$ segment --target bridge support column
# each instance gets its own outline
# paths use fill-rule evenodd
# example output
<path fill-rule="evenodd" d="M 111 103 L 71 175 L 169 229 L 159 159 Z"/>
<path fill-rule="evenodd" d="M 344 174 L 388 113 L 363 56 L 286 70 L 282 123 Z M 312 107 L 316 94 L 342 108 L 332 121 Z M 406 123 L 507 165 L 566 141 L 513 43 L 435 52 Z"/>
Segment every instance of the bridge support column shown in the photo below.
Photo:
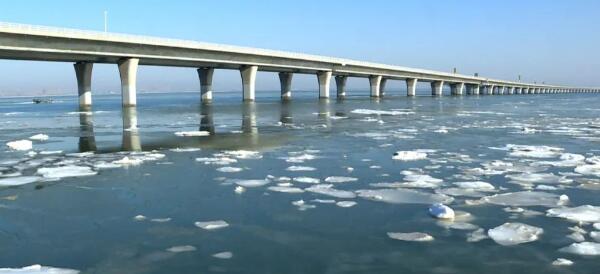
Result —
<path fill-rule="evenodd" d="M 406 79 L 407 89 L 407 96 L 416 96 L 416 88 L 418 80 L 419 79 L 413 78 L 408 78 L 410 79 Z"/>
<path fill-rule="evenodd" d="M 442 96 L 443 84 L 445 83 L 442 81 L 435 81 L 431 83 L 432 92 L 432 96 Z"/>
<path fill-rule="evenodd" d="M 346 88 L 345 90 L 347 80 L 347 76 L 339 75 L 335 77 L 337 94 L 337 98 L 344 98 L 346 95 Z"/>
<path fill-rule="evenodd" d="M 500 95 L 504 95 L 505 91 L 505 87 L 503 86 L 499 86 L 497 89 L 498 94 Z"/>
<path fill-rule="evenodd" d="M 256 75 L 258 70 L 258 66 L 250 65 L 252 66 L 243 66 L 240 68 L 240 72 L 242 80 L 243 90 L 243 101 L 255 101 L 255 93 Z"/>
<path fill-rule="evenodd" d="M 451 87 L 451 95 L 462 95 L 463 93 L 465 84 L 463 83 L 454 83 L 450 85 Z"/>
<path fill-rule="evenodd" d="M 515 87 L 509 87 L 507 88 L 507 92 L 509 95 L 513 95 L 515 92 Z"/>
<path fill-rule="evenodd" d="M 92 105 L 91 83 L 93 63 L 89 62 L 78 62 L 74 64 L 74 67 L 76 74 L 78 88 L 79 104 L 80 107 L 88 107 Z"/>
<path fill-rule="evenodd" d="M 198 74 L 200 83 L 201 99 L 202 102 L 208 102 L 212 100 L 212 81 L 214 72 L 214 68 L 206 67 L 205 68 L 201 68 L 197 69 Z"/>
<path fill-rule="evenodd" d="M 383 78 L 380 83 L 380 95 L 381 97 L 385 96 L 385 88 L 387 83 L 387 79 L 385 78 Z"/>
<path fill-rule="evenodd" d="M 317 73 L 318 82 L 319 86 L 319 98 L 329 98 L 330 88 L 330 82 L 332 74 L 332 72 L 330 71 L 322 71 Z"/>
<path fill-rule="evenodd" d="M 279 75 L 280 82 L 281 88 L 281 99 L 284 100 L 290 100 L 292 95 L 292 88 L 291 90 L 292 85 L 293 73 L 289 72 L 280 72 Z"/>
<path fill-rule="evenodd" d="M 493 92 L 495 87 L 493 85 L 491 86 L 487 86 L 485 92 L 485 94 L 489 95 L 493 95 Z"/>
<path fill-rule="evenodd" d="M 373 97 L 380 97 L 380 91 L 381 86 L 382 76 L 381 76 L 374 75 L 369 77 L 370 87 L 370 96 Z"/>
<path fill-rule="evenodd" d="M 133 106 L 137 105 L 136 92 L 137 70 L 139 62 L 139 59 L 135 58 L 126 58 L 128 59 L 123 59 L 118 62 L 118 66 L 120 74 L 121 81 L 122 103 L 123 107 Z"/>
<path fill-rule="evenodd" d="M 471 84 L 467 85 L 467 94 L 472 95 L 479 95 L 480 88 L 479 85 L 474 84 Z"/>

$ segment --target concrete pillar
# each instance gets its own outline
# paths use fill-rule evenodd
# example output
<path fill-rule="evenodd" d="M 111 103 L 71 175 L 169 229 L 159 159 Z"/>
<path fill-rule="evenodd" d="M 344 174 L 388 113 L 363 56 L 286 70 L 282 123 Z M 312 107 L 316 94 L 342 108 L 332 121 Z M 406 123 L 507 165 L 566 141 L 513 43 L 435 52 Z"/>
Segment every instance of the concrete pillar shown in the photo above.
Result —
<path fill-rule="evenodd" d="M 509 87 L 507 88 L 507 92 L 509 95 L 513 95 L 515 92 L 515 87 Z"/>
<path fill-rule="evenodd" d="M 136 93 L 137 70 L 139 62 L 139 59 L 135 58 L 128 58 L 126 59 L 122 59 L 118 62 L 118 66 L 120 74 L 121 81 L 122 103 L 124 107 L 134 106 L 137 104 Z"/>
<path fill-rule="evenodd" d="M 258 70 L 258 66 L 251 65 L 249 66 L 243 66 L 240 68 L 240 72 L 242 80 L 243 90 L 243 101 L 255 101 L 255 93 L 256 75 Z"/>
<path fill-rule="evenodd" d="M 486 89 L 486 94 L 489 95 L 493 95 L 493 93 L 495 86 L 491 85 L 489 86 L 487 86 Z"/>
<path fill-rule="evenodd" d="M 470 95 L 479 95 L 480 91 L 480 86 L 476 84 L 471 84 L 467 85 L 467 93 Z"/>
<path fill-rule="evenodd" d="M 450 85 L 451 87 L 451 95 L 462 95 L 463 93 L 465 84 L 463 83 L 454 83 Z"/>
<path fill-rule="evenodd" d="M 380 95 L 380 86 L 382 78 L 382 76 L 381 76 L 374 75 L 369 77 L 370 87 L 370 96 L 373 97 L 379 97 Z"/>
<path fill-rule="evenodd" d="M 330 84 L 332 73 L 331 71 L 322 71 L 317 73 L 318 82 L 319 86 L 319 98 L 329 98 Z"/>
<path fill-rule="evenodd" d="M 388 79 L 384 78 L 380 81 L 380 95 L 381 97 L 385 96 L 385 89 L 387 82 L 387 80 Z"/>
<path fill-rule="evenodd" d="M 346 88 L 345 90 L 347 80 L 347 76 L 339 75 L 338 74 L 335 78 L 336 83 L 337 97 L 338 98 L 344 98 L 346 95 Z"/>
<path fill-rule="evenodd" d="M 201 104 L 201 108 L 200 110 L 201 114 L 200 121 L 200 125 L 199 130 L 202 131 L 206 131 L 210 133 L 210 135 L 214 135 L 215 134 L 215 130 L 213 110 L 213 104 Z"/>
<path fill-rule="evenodd" d="M 79 152 L 97 151 L 97 148 L 95 138 L 93 122 L 93 116 L 87 112 L 91 112 L 91 107 L 87 106 L 80 106 L 79 110 L 80 112 L 79 116 L 80 126 L 80 135 L 78 144 Z"/>
<path fill-rule="evenodd" d="M 528 94 L 529 90 L 527 87 L 523 87 L 525 88 L 522 88 L 522 90 L 521 94 Z"/>
<path fill-rule="evenodd" d="M 416 88 L 418 80 L 419 79 L 413 78 L 408 78 L 410 79 L 406 79 L 407 89 L 407 96 L 416 96 Z"/>
<path fill-rule="evenodd" d="M 212 81 L 214 72 L 214 68 L 206 67 L 205 68 L 201 68 L 197 69 L 198 74 L 200 83 L 201 99 L 202 102 L 207 102 L 212 100 Z"/>
<path fill-rule="evenodd" d="M 123 125 L 122 144 L 122 151 L 141 151 L 142 149 L 140 140 L 139 131 L 137 125 L 137 111 L 135 107 L 123 107 L 122 112 Z"/>
<path fill-rule="evenodd" d="M 432 95 L 435 96 L 442 96 L 443 86 L 444 82 L 442 81 L 433 81 L 432 83 L 431 81 Z"/>
<path fill-rule="evenodd" d="M 279 75 L 280 82 L 281 88 L 281 99 L 284 100 L 290 100 L 292 95 L 292 91 L 291 89 L 292 83 L 293 73 L 289 72 L 280 72 Z"/>
<path fill-rule="evenodd" d="M 78 62 L 74 64 L 74 67 L 76 74 L 78 88 L 79 102 L 79 107 L 87 107 L 92 105 L 91 84 L 92 73 L 93 63 L 89 62 Z"/>
<path fill-rule="evenodd" d="M 498 89 L 498 93 L 499 95 L 503 95 L 505 92 L 505 87 L 503 86 L 499 86 Z"/>

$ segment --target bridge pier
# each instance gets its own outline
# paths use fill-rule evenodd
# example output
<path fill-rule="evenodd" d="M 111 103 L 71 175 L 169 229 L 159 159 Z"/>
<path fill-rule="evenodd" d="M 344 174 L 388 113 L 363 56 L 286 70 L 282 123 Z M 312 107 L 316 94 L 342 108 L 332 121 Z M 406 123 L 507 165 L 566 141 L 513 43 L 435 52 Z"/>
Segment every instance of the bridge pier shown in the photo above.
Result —
<path fill-rule="evenodd" d="M 338 76 L 335 76 L 336 86 L 337 98 L 341 99 L 345 97 L 346 95 L 346 88 L 345 90 L 347 80 L 347 76 L 340 75 L 336 75 Z"/>
<path fill-rule="evenodd" d="M 243 101 L 255 101 L 255 91 L 256 75 L 258 70 L 258 66 L 251 65 L 249 66 L 243 66 L 240 68 L 240 72 L 242 80 L 243 92 Z"/>
<path fill-rule="evenodd" d="M 513 95 L 515 92 L 515 87 L 509 87 L 507 88 L 507 92 L 509 95 Z"/>
<path fill-rule="evenodd" d="M 489 95 L 493 95 L 493 92 L 495 87 L 492 85 L 488 86 L 486 86 L 485 89 L 485 94 Z"/>
<path fill-rule="evenodd" d="M 281 99 L 284 100 L 291 100 L 292 94 L 292 88 L 291 90 L 292 85 L 293 73 L 289 72 L 280 72 L 279 75 L 280 82 L 281 88 Z"/>
<path fill-rule="evenodd" d="M 497 89 L 498 94 L 500 95 L 504 95 L 505 91 L 505 86 L 499 86 Z"/>
<path fill-rule="evenodd" d="M 468 84 L 467 87 L 467 94 L 470 95 L 479 95 L 479 89 L 480 91 L 479 85 L 473 84 Z"/>
<path fill-rule="evenodd" d="M 332 74 L 332 72 L 330 71 L 321 71 L 317 73 L 318 82 L 319 86 L 319 98 L 329 98 L 330 88 L 330 82 Z"/>
<path fill-rule="evenodd" d="M 387 79 L 386 78 L 382 78 L 381 82 L 380 83 L 380 95 L 381 97 L 385 96 L 385 88 L 387 83 Z"/>
<path fill-rule="evenodd" d="M 410 79 L 406 79 L 407 89 L 407 96 L 416 96 L 416 88 L 418 80 L 419 79 L 413 78 L 408 78 Z"/>
<path fill-rule="evenodd" d="M 201 101 L 204 102 L 208 102 L 212 100 L 212 81 L 214 72 L 214 68 L 206 67 L 205 68 L 201 68 L 197 69 L 198 74 L 200 83 L 201 97 Z"/>
<path fill-rule="evenodd" d="M 92 105 L 91 83 L 93 63 L 89 62 L 78 62 L 74 64 L 74 67 L 76 74 L 78 88 L 79 104 L 80 107 L 88 107 Z"/>
<path fill-rule="evenodd" d="M 124 107 L 136 106 L 137 102 L 136 95 L 137 70 L 139 62 L 139 59 L 135 58 L 128 58 L 126 59 L 122 59 L 118 62 L 118 66 L 120 74 L 121 81 L 122 103 Z"/>
<path fill-rule="evenodd" d="M 381 86 L 382 76 L 374 75 L 369 77 L 370 87 L 370 96 L 373 97 L 380 97 L 380 91 Z"/>
<path fill-rule="evenodd" d="M 451 95 L 462 95 L 464 90 L 465 84 L 463 83 L 454 83 L 450 85 L 451 89 Z"/>
<path fill-rule="evenodd" d="M 433 81 L 432 83 L 431 81 L 432 95 L 433 96 L 442 96 L 443 87 L 444 83 L 443 81 Z"/>

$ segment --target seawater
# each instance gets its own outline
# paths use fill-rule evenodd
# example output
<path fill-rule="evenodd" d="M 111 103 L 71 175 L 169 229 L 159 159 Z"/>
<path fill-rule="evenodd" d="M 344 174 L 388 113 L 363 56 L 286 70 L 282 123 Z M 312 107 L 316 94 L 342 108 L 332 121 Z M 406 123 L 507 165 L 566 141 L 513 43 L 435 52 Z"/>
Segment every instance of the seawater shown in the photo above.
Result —
<path fill-rule="evenodd" d="M 30 98 L 0 98 L 0 179 L 34 178 L 34 183 L 0 187 L 0 267 L 17 268 L 35 264 L 92 273 L 564 273 L 595 273 L 600 267 L 598 257 L 558 251 L 576 241 L 566 236 L 581 228 L 585 242 L 594 242 L 592 222 L 579 222 L 547 216 L 547 209 L 585 205 L 600 206 L 600 172 L 576 172 L 577 166 L 593 168 L 600 153 L 600 99 L 594 94 L 417 97 L 389 96 L 377 100 L 366 97 L 318 100 L 313 93 L 297 93 L 291 102 L 280 102 L 275 93 L 254 103 L 240 103 L 239 93 L 217 93 L 211 105 L 200 104 L 197 93 L 139 94 L 138 107 L 121 109 L 119 95 L 97 95 L 92 109 L 78 110 L 75 96 L 55 97 L 55 103 L 33 105 Z M 486 232 L 507 222 L 527 224 L 544 230 L 529 242 L 506 246 L 498 244 L 494 239 L 468 240 L 476 228 Z M 523 191 L 551 194 L 550 203 L 534 199 L 527 206 L 519 199 L 498 204 L 487 202 L 486 197 Z M 438 221 L 427 214 L 430 204 L 441 200 L 463 216 L 453 221 Z M 47 134 L 49 140 L 33 141 L 33 151 L 13 151 L 3 144 L 26 139 L 36 134 Z M 426 242 L 401 241 L 388 237 L 389 232 L 425 232 L 434 239 Z M 458 189 L 456 182 L 485 182 L 494 185 L 494 189 Z M 229 226 L 210 230 L 202 229 L 196 222 L 222 221 Z M 398 150 L 420 155 L 417 159 L 393 159 Z M 555 266 L 551 263 L 559 257 L 575 262 L 570 266 Z M 575 161 L 561 165 L 565 154 L 579 154 Z M 72 177 L 74 166 L 83 168 L 90 173 Z M 174 133 L 196 131 L 206 136 L 179 136 Z M 560 195 L 568 195 L 568 201 L 561 201 Z M 388 198 L 381 189 L 394 193 Z"/>

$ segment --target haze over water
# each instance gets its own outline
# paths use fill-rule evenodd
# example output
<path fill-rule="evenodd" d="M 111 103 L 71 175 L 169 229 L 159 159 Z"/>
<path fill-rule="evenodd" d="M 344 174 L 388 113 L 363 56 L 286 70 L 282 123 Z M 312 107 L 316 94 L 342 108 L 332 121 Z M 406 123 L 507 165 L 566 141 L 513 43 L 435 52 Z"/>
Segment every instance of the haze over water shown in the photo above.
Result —
<path fill-rule="evenodd" d="M 596 207 L 563 210 L 586 205 L 599 206 L 600 182 L 600 118 L 600 100 L 596 94 L 518 95 L 420 97 L 390 96 L 375 100 L 365 97 L 350 97 L 345 100 L 316 100 L 316 92 L 295 92 L 291 102 L 281 103 L 276 93 L 258 92 L 257 103 L 240 103 L 239 93 L 216 93 L 213 105 L 200 105 L 197 93 L 140 94 L 137 108 L 122 109 L 119 95 L 95 96 L 93 110 L 78 110 L 76 96 L 56 97 L 55 103 L 34 105 L 29 98 L 0 98 L 0 175 L 0 223 L 0 267 L 20 267 L 35 264 L 92 273 L 528 273 L 594 273 L 600 266 L 597 256 L 582 255 L 583 250 L 599 253 L 600 209 Z M 427 214 L 431 203 L 443 202 L 458 212 L 455 221 L 439 221 Z M 33 150 L 15 151 L 3 144 L 26 139 L 37 134 L 49 135 L 47 140 L 33 140 Z M 428 241 L 402 241 L 387 233 L 425 233 L 433 238 Z M 552 265 L 557 258 L 572 260 L 573 266 Z M 500 227 L 505 223 L 517 224 L 518 228 Z"/>

